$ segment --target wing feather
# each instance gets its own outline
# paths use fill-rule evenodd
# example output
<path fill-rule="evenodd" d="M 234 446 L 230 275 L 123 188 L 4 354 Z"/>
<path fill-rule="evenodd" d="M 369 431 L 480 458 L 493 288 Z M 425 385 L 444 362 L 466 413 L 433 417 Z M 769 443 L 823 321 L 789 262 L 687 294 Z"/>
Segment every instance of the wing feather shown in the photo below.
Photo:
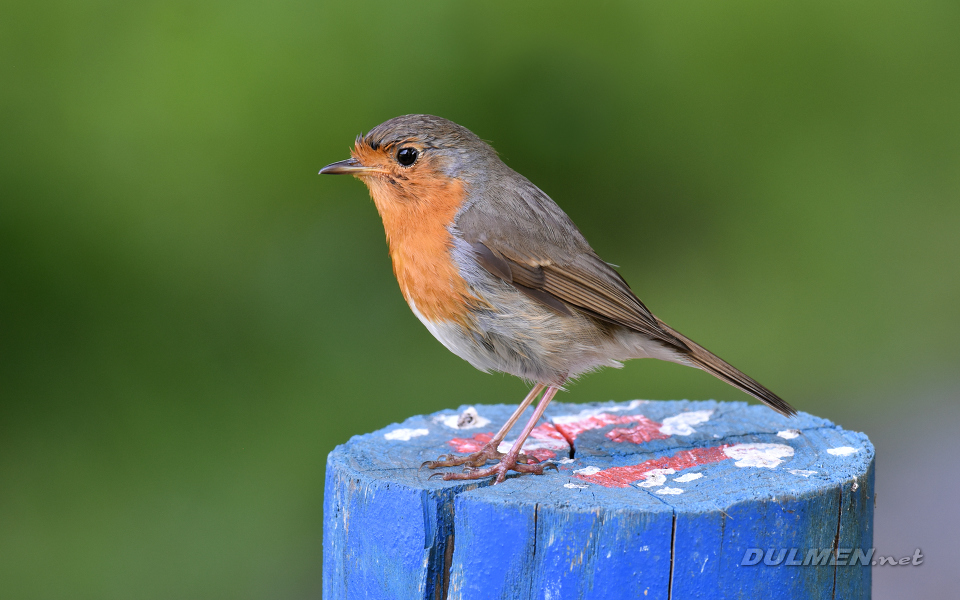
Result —
<path fill-rule="evenodd" d="M 528 183 L 489 196 L 493 201 L 474 204 L 458 216 L 456 226 L 474 251 L 478 261 L 487 271 L 513 285 L 520 291 L 559 312 L 569 313 L 571 307 L 599 319 L 624 326 L 664 342 L 682 351 L 689 350 L 684 342 L 661 327 L 659 322 L 635 295 L 622 277 L 607 263 L 598 257 L 566 214 L 538 188 Z M 510 201 L 511 191 L 515 201 Z"/>

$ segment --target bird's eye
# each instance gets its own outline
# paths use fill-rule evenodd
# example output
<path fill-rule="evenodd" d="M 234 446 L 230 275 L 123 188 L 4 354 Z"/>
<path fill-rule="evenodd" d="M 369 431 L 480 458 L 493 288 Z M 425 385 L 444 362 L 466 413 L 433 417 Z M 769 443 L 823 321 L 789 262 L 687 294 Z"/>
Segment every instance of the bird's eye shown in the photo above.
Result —
<path fill-rule="evenodd" d="M 403 166 L 407 167 L 412 165 L 417 159 L 419 154 L 417 150 L 409 147 L 405 147 L 400 149 L 397 153 L 397 161 Z"/>

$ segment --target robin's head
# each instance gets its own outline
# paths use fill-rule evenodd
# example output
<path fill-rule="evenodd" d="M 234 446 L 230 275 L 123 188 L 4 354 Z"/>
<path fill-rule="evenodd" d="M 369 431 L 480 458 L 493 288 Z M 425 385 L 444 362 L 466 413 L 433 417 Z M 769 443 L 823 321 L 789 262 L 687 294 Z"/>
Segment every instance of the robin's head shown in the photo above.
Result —
<path fill-rule="evenodd" d="M 453 241 L 450 227 L 466 201 L 471 187 L 500 162 L 494 150 L 470 131 L 448 120 L 428 115 L 406 115 L 386 121 L 363 136 L 357 138 L 350 158 L 324 167 L 320 174 L 350 174 L 359 178 L 367 185 L 382 220 L 389 244 L 395 272 L 404 295 L 424 318 L 459 321 L 464 318 L 467 304 L 478 301 L 466 288 L 450 256 Z"/>
<path fill-rule="evenodd" d="M 383 204 L 400 202 L 418 204 L 430 201 L 450 186 L 456 186 L 462 194 L 463 185 L 492 160 L 499 161 L 493 148 L 467 129 L 448 120 L 429 115 L 405 115 L 387 121 L 377 126 L 365 136 L 358 136 L 349 159 L 328 165 L 319 174 L 352 174 L 367 184 L 376 203 L 383 213 Z"/>

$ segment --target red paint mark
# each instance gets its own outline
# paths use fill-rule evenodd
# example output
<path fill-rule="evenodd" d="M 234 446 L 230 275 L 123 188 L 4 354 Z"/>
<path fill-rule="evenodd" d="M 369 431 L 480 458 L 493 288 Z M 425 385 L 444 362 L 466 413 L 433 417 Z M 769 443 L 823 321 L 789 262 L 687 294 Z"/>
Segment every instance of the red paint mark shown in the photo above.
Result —
<path fill-rule="evenodd" d="M 557 456 L 556 452 L 546 448 L 539 448 L 535 449 L 524 449 L 523 453 L 527 455 L 535 458 L 539 462 L 555 458 Z"/>
<path fill-rule="evenodd" d="M 606 434 L 607 438 L 615 442 L 628 442 L 637 444 L 659 439 L 665 439 L 669 437 L 659 431 L 662 424 L 652 420 L 643 415 L 618 415 L 610 413 L 601 413 L 582 418 L 567 420 L 568 418 L 561 417 L 554 420 L 554 424 L 571 444 L 582 432 L 614 425 L 632 425 L 632 427 L 621 427 L 613 429 Z"/>
<path fill-rule="evenodd" d="M 523 453 L 529 456 L 533 456 L 540 461 L 556 458 L 558 453 L 554 450 L 561 450 L 565 452 L 569 452 L 569 446 L 566 439 L 562 434 L 552 423 L 545 423 L 538 426 L 532 430 L 528 439 L 524 444 Z"/>
<path fill-rule="evenodd" d="M 568 440 L 575 440 L 579 435 L 585 431 L 596 429 L 615 424 L 626 424 L 644 421 L 653 422 L 641 415 L 617 415 L 609 413 L 601 413 L 574 420 L 568 420 L 562 417 L 554 420 L 556 426 Z"/>
<path fill-rule="evenodd" d="M 636 425 L 629 428 L 615 428 L 606 433 L 606 437 L 612 441 L 620 443 L 625 442 L 640 444 L 654 440 L 667 439 L 669 436 L 660 432 L 660 428 L 662 424 L 651 420 L 641 415 L 636 418 Z"/>
<path fill-rule="evenodd" d="M 569 447 L 563 435 L 551 423 L 544 423 L 532 430 L 524 445 L 523 453 L 540 461 L 556 458 L 556 450 L 568 451 Z M 469 438 L 452 438 L 449 443 L 457 453 L 472 453 L 480 450 L 493 439 L 493 433 L 479 433 Z"/>
<path fill-rule="evenodd" d="M 565 436 L 551 423 L 545 423 L 538 426 L 531 431 L 530 436 L 532 438 L 540 440 L 554 440 L 566 445 L 567 443 Z"/>
<path fill-rule="evenodd" d="M 470 438 L 452 438 L 449 442 L 456 452 L 463 453 L 472 453 L 481 450 L 486 443 L 492 440 L 494 434 L 490 433 L 478 433 Z"/>
<path fill-rule="evenodd" d="M 723 451 L 729 445 L 722 445 L 716 447 L 691 449 L 680 451 L 671 456 L 648 460 L 636 465 L 617 467 L 602 470 L 592 475 L 574 475 L 579 479 L 607 487 L 625 488 L 632 483 L 646 478 L 647 473 L 656 469 L 671 469 L 679 471 L 696 466 L 725 460 L 729 458 Z"/>
<path fill-rule="evenodd" d="M 568 451 L 570 446 L 579 435 L 586 431 L 602 428 L 611 425 L 624 425 L 628 427 L 616 427 L 606 434 L 607 439 L 617 443 L 627 442 L 637 444 L 670 437 L 659 432 L 661 424 L 643 415 L 620 415 L 609 413 L 600 413 L 581 418 L 559 417 L 552 423 L 544 423 L 534 428 L 524 446 L 524 453 L 542 460 L 554 458 L 558 455 L 555 451 Z M 492 440 L 493 433 L 478 433 L 469 438 L 454 438 L 448 441 L 456 453 L 472 453 L 481 450 L 486 443 Z"/>

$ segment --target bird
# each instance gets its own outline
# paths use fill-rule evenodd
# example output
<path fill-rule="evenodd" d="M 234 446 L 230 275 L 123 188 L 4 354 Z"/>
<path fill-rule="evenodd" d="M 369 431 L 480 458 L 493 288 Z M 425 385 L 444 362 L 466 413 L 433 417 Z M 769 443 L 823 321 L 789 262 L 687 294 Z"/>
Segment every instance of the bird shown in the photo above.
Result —
<path fill-rule="evenodd" d="M 409 114 L 387 120 L 356 139 L 349 158 L 326 166 L 318 173 L 353 175 L 365 183 L 383 223 L 393 268 L 404 299 L 418 319 L 446 348 L 483 372 L 496 371 L 514 375 L 534 385 L 511 417 L 482 449 L 466 456 L 445 455 L 420 466 L 431 468 L 462 466 L 463 472 L 434 472 L 446 481 L 495 477 L 494 484 L 503 482 L 509 472 L 539 474 L 551 466 L 521 453 L 522 445 L 564 383 L 603 367 L 620 367 L 626 359 L 653 358 L 698 368 L 753 396 L 783 416 L 797 415 L 794 408 L 771 391 L 662 321 L 648 309 L 612 265 L 601 259 L 572 220 L 546 193 L 504 163 L 492 146 L 463 126 L 435 115 Z M 533 414 L 508 453 L 497 449 L 525 410 L 542 394 Z"/>

